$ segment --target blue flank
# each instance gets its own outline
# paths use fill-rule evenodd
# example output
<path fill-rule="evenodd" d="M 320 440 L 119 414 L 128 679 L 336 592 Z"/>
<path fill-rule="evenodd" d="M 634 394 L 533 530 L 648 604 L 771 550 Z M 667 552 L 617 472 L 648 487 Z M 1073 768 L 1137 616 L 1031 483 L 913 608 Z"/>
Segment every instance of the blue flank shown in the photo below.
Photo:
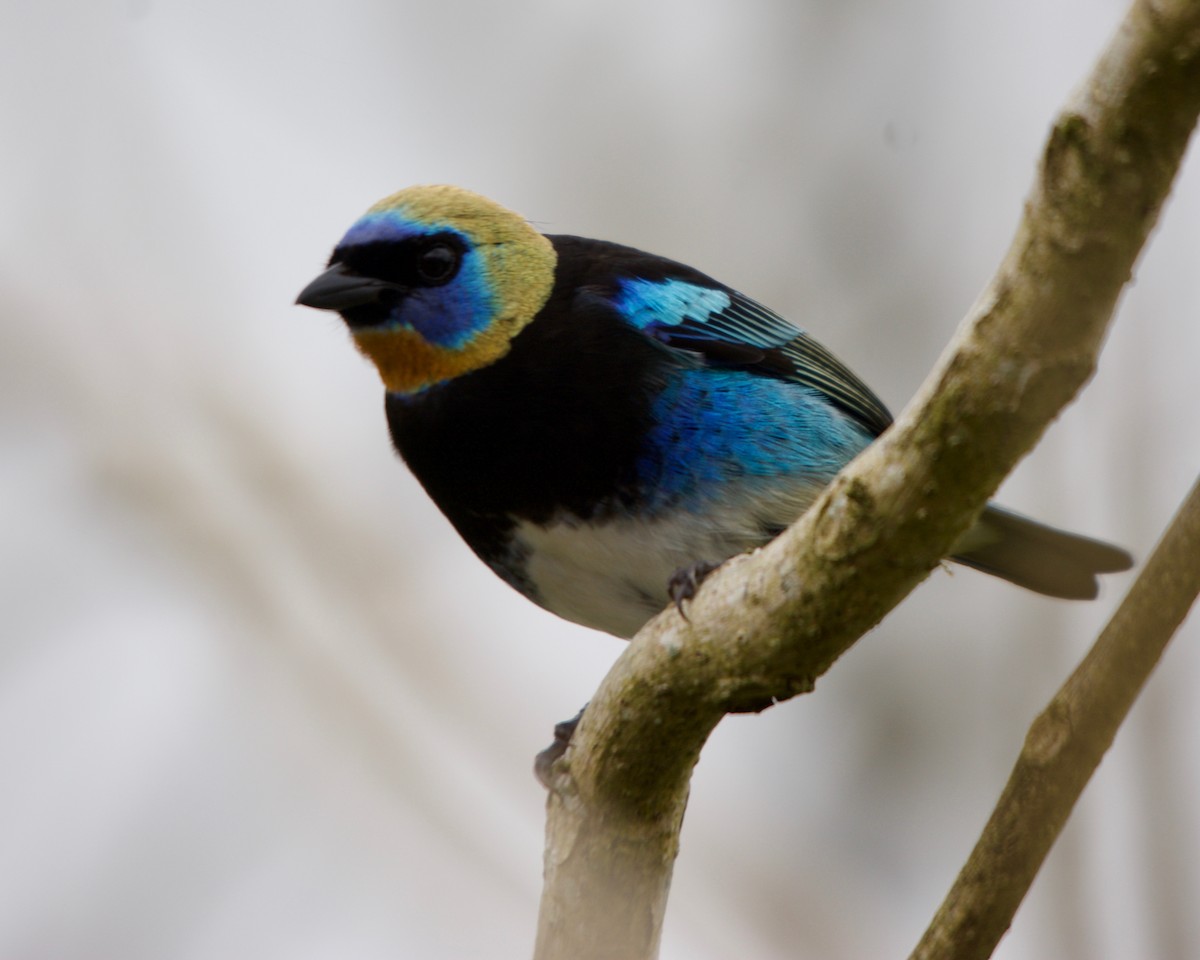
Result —
<path fill-rule="evenodd" d="M 416 288 L 401 301 L 393 316 L 382 328 L 409 327 L 430 343 L 451 350 L 459 349 L 470 343 L 476 334 L 491 323 L 496 313 L 495 299 L 481 259 L 468 243 L 468 251 L 458 273 L 450 283 L 437 287 Z M 461 232 L 445 223 L 411 221 L 396 210 L 370 211 L 352 226 L 340 243 L 341 247 L 379 243 L 394 243 L 417 237 L 449 232 L 462 236 Z"/>
<path fill-rule="evenodd" d="M 815 391 L 804 386 L 743 371 L 699 367 L 681 372 L 655 399 L 653 410 L 655 425 L 648 433 L 637 465 L 639 485 L 647 492 L 651 512 L 669 506 L 699 511 L 715 501 L 728 497 L 733 487 L 765 488 L 780 480 L 825 485 L 838 470 L 871 442 L 872 437 Z"/>
<path fill-rule="evenodd" d="M 783 483 L 824 485 L 874 438 L 853 420 L 836 409 L 822 393 L 802 384 L 742 370 L 697 366 L 681 369 L 655 399 L 652 411 L 653 426 L 646 436 L 637 465 L 638 486 L 646 493 L 649 512 L 675 506 L 700 513 L 715 501 L 728 498 L 735 487 L 760 490 Z M 652 337 L 656 330 L 671 330 L 764 347 L 782 344 L 801 334 L 797 328 L 737 294 L 678 279 L 654 280 L 622 277 L 614 304 L 629 323 Z"/>
<path fill-rule="evenodd" d="M 654 281 L 637 278 L 619 280 L 620 292 L 614 302 L 629 322 L 639 329 L 645 330 L 659 326 L 676 326 L 688 319 L 703 321 L 705 317 L 726 310 L 731 304 L 731 297 L 723 291 L 700 286 L 693 283 L 673 279 Z"/>

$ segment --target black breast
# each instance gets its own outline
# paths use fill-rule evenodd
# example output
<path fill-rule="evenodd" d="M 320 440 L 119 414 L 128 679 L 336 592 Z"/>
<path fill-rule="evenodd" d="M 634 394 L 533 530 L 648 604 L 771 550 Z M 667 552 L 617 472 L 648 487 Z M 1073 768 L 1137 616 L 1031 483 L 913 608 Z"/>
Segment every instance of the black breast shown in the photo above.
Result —
<path fill-rule="evenodd" d="M 631 500 L 640 444 L 649 426 L 650 405 L 673 361 L 669 353 L 626 324 L 605 301 L 605 258 L 594 254 L 627 249 L 574 238 L 555 237 L 559 258 L 555 289 L 540 314 L 514 339 L 511 351 L 495 364 L 431 388 L 412 398 L 389 394 L 385 405 L 395 447 L 426 490 L 467 541 L 485 559 L 494 558 L 515 518 L 543 522 L 563 511 L 586 520 Z"/>

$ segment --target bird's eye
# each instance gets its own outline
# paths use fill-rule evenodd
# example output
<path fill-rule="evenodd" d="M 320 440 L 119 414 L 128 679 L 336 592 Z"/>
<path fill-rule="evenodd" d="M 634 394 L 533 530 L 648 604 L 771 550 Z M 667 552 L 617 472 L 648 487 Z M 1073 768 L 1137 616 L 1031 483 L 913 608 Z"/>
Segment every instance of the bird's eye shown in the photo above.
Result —
<path fill-rule="evenodd" d="M 416 269 L 419 277 L 425 284 L 438 285 L 448 283 L 456 275 L 461 259 L 461 252 L 450 244 L 443 242 L 434 242 L 420 251 L 416 259 Z"/>

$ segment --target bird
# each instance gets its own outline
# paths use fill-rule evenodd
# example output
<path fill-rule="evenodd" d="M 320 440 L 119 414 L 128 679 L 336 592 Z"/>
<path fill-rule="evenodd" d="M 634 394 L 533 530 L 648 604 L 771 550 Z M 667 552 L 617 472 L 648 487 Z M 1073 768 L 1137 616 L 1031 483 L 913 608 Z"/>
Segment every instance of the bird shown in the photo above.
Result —
<path fill-rule="evenodd" d="M 406 187 L 370 207 L 338 241 L 324 271 L 300 292 L 298 304 L 339 313 L 358 349 L 375 365 L 385 388 L 386 419 L 395 449 L 444 515 L 484 564 L 526 598 L 568 620 L 627 639 L 674 600 L 680 609 L 709 571 L 731 557 L 767 543 L 797 519 L 839 471 L 892 424 L 890 411 L 863 381 L 800 326 L 691 266 L 616 243 L 540 232 L 522 216 L 479 194 L 452 185 Z M 1119 547 L 1052 527 L 991 503 L 948 558 L 1053 598 L 1091 599 L 1098 593 L 1097 575 L 1129 569 L 1133 558 Z"/>

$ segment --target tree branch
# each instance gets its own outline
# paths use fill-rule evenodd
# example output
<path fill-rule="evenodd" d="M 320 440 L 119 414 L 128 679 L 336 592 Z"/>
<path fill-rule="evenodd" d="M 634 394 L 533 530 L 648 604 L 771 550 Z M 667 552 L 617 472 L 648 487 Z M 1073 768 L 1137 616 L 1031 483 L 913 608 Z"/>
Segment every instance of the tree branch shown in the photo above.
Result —
<path fill-rule="evenodd" d="M 1137 0 L 1085 85 L 1054 124 L 1022 222 L 1005 260 L 917 396 L 890 430 L 842 472 L 799 522 L 762 550 L 730 561 L 708 579 L 689 609 L 690 622 L 669 611 L 647 625 L 618 659 L 586 711 L 566 756 L 557 767 L 548 805 L 546 875 L 535 955 L 539 960 L 655 957 L 692 767 L 711 730 L 726 713 L 756 710 L 803 692 L 938 564 L 1005 476 L 1091 375 L 1114 306 L 1170 189 L 1200 108 L 1200 1 Z"/>
<path fill-rule="evenodd" d="M 912 956 L 912 960 L 967 960 L 990 957 L 1082 792 L 1166 646 L 1186 616 L 1200 590 L 1200 481 L 1196 482 L 1146 566 L 1087 656 L 1031 726 L 1021 753 L 1001 797 L 973 852 Z"/>

